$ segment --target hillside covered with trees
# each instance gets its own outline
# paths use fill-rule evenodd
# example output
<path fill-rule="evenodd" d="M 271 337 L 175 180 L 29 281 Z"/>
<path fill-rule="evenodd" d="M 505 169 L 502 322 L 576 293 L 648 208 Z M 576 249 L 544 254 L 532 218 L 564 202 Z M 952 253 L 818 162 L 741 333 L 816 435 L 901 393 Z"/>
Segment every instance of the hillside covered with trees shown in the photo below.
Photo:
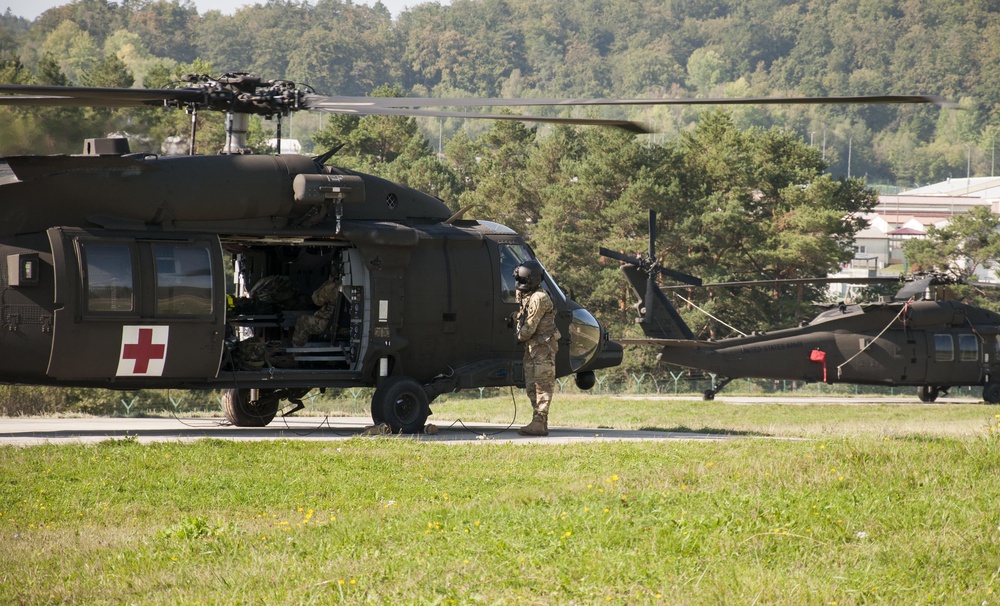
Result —
<path fill-rule="evenodd" d="M 384 84 L 398 88 L 403 94 L 505 96 L 655 97 L 659 96 L 840 95 L 920 92 L 959 101 L 968 111 L 943 113 L 931 108 L 896 107 L 748 108 L 733 112 L 738 125 L 781 126 L 821 147 L 834 175 L 868 176 L 870 182 L 908 186 L 966 174 L 990 174 L 994 169 L 994 140 L 1000 114 L 1000 4 L 994 1 L 820 0 L 568 0 L 555 5 L 537 0 L 457 0 L 449 6 L 423 4 L 403 12 L 395 22 L 382 4 L 371 7 L 338 0 L 276 1 L 248 6 L 229 16 L 213 11 L 200 15 L 191 3 L 179 0 L 79 0 L 48 11 L 32 23 L 7 15 L 0 18 L 0 53 L 7 62 L 4 80 L 32 80 L 41 83 L 166 85 L 184 71 L 245 71 L 309 84 L 323 94 L 365 95 Z M 701 110 L 657 109 L 638 114 L 666 137 L 688 128 Z M 449 135 L 460 126 L 447 125 Z"/>

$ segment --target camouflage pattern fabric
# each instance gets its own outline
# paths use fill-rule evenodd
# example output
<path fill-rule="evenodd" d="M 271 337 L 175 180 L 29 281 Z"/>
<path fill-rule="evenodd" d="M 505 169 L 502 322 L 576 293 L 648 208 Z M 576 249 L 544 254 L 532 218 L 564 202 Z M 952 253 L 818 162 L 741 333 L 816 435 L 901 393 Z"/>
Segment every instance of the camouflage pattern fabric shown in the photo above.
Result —
<path fill-rule="evenodd" d="M 326 331 L 335 312 L 339 297 L 340 285 L 339 281 L 331 277 L 312 293 L 311 297 L 314 304 L 320 306 L 319 310 L 308 316 L 302 316 L 297 319 L 292 338 L 292 342 L 295 347 L 301 347 L 307 343 L 312 336 L 320 334 Z"/>
<path fill-rule="evenodd" d="M 251 300 L 257 301 L 274 305 L 280 308 L 284 308 L 294 300 L 297 294 L 297 289 L 294 283 L 288 276 L 275 275 L 273 276 L 267 276 L 259 280 L 251 289 L 248 295 Z"/>
<path fill-rule="evenodd" d="M 548 294 L 542 288 L 531 292 L 517 292 L 517 298 L 521 308 L 518 317 L 517 335 L 518 340 L 525 343 L 524 366 L 525 388 L 535 414 L 546 421 L 555 386 L 555 357 L 558 350 L 558 339 L 562 336 L 555 324 L 554 306 Z"/>

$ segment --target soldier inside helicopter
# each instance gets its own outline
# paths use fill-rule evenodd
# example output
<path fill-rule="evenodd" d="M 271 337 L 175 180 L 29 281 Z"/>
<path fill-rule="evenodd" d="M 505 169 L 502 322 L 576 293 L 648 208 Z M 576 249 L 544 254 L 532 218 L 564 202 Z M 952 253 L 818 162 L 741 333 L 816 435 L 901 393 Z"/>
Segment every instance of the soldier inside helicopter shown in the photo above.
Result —
<path fill-rule="evenodd" d="M 339 313 L 348 302 L 341 292 L 342 283 L 339 251 L 324 253 L 284 246 L 278 251 L 285 273 L 276 273 L 257 278 L 254 274 L 254 256 L 242 251 L 235 256 L 237 288 L 245 292 L 246 296 L 231 298 L 227 318 L 228 349 L 231 353 L 229 370 L 258 370 L 265 367 L 294 368 L 316 362 L 325 362 L 327 367 L 344 361 L 343 355 L 333 355 L 333 345 L 339 336 L 345 336 L 349 326 L 342 326 L 339 320 L 347 315 Z M 303 295 L 311 286 L 313 290 L 308 297 Z M 314 282 L 324 278 L 319 287 Z"/>

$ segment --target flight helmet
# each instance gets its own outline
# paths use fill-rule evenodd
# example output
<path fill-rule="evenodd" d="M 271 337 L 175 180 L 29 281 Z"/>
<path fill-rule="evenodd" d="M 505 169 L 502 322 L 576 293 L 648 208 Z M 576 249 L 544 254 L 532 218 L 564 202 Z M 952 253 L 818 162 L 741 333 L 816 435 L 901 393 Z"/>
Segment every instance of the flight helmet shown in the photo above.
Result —
<path fill-rule="evenodd" d="M 543 269 L 541 265 L 537 260 L 529 259 L 516 267 L 513 274 L 516 284 L 516 290 L 524 292 L 528 292 L 536 290 L 541 284 L 543 273 Z"/>

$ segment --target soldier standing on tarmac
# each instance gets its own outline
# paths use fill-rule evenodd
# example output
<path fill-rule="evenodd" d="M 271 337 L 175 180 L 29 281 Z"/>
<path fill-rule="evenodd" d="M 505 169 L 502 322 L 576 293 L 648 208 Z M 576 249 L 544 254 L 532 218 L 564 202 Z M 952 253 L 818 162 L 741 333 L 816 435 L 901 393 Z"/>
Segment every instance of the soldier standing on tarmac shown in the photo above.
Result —
<path fill-rule="evenodd" d="M 519 429 L 518 434 L 532 436 L 548 436 L 547 424 L 549 407 L 555 386 L 555 355 L 558 349 L 558 341 L 561 336 L 556 326 L 554 306 L 549 295 L 541 286 L 543 268 L 537 260 L 528 260 L 516 267 L 514 273 L 516 284 L 516 297 L 520 307 L 517 323 L 517 340 L 525 344 L 524 365 L 525 388 L 533 409 L 533 418 L 529 424 Z"/>

